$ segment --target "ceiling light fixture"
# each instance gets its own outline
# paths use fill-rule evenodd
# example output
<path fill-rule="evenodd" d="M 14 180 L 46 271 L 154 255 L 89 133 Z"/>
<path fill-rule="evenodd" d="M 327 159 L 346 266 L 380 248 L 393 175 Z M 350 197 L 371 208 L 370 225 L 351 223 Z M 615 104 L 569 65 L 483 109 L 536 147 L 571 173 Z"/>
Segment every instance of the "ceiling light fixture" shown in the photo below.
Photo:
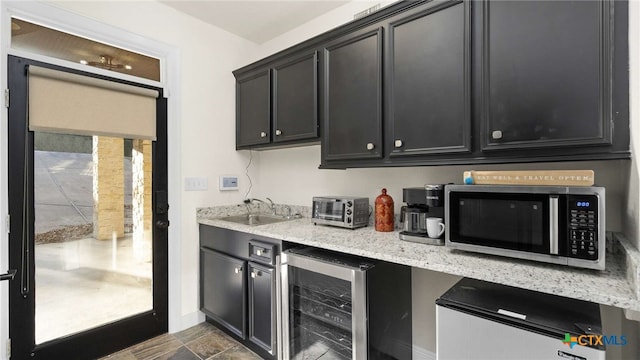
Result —
<path fill-rule="evenodd" d="M 112 57 L 108 55 L 100 55 L 100 61 L 91 61 L 81 60 L 80 63 L 88 65 L 102 68 L 110 70 L 119 69 L 123 68 L 127 70 L 131 70 L 133 66 L 122 64 L 115 64 Z"/>

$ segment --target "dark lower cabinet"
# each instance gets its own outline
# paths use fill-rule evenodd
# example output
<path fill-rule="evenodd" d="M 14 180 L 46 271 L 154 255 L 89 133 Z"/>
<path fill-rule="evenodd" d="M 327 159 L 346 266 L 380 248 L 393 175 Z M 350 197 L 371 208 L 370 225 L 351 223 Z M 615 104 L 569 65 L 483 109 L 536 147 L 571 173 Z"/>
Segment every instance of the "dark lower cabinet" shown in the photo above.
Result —
<path fill-rule="evenodd" d="M 274 319 L 275 307 L 274 295 L 276 291 L 275 277 L 273 273 L 273 269 L 253 263 L 249 263 L 249 286 L 248 291 L 249 339 L 269 353 L 273 353 L 275 346 L 275 342 L 276 332 Z"/>
<path fill-rule="evenodd" d="M 383 33 L 382 28 L 376 27 L 356 32 L 332 41 L 324 48 L 323 67 L 323 75 L 324 91 L 322 96 L 324 109 L 322 147 L 323 159 L 328 161 L 335 160 L 366 159 L 383 157 L 382 134 L 382 50 Z"/>
<path fill-rule="evenodd" d="M 437 6 L 424 6 L 390 20 L 389 29 L 389 59 L 387 68 L 388 110 L 386 120 L 388 124 L 387 132 L 390 136 L 386 139 L 391 158 L 421 155 L 429 155 L 471 151 L 471 133 L 470 65 L 471 55 L 469 2 L 447 2 Z"/>
<path fill-rule="evenodd" d="M 246 338 L 245 311 L 247 282 L 245 276 L 246 262 L 205 248 L 201 250 L 201 277 L 202 281 L 201 306 L 203 312 L 225 326 L 231 331 L 242 338 Z"/>
<path fill-rule="evenodd" d="M 276 307 L 276 257 L 281 253 L 282 241 L 200 224 L 200 308 L 206 316 L 207 320 L 211 322 L 265 359 L 273 359 L 277 358 Z"/>

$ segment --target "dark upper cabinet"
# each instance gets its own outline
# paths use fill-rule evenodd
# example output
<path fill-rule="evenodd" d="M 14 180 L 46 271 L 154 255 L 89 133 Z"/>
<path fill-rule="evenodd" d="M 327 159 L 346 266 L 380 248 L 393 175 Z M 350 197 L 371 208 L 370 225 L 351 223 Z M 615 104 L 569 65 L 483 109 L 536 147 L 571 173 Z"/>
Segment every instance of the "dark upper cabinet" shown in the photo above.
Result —
<path fill-rule="evenodd" d="M 338 168 L 622 159 L 629 159 L 629 86 L 628 1 L 604 0 L 582 1 L 559 0 L 549 1 L 527 0 L 512 1 L 490 0 L 419 0 L 401 1 L 234 72 L 238 81 L 238 130 L 251 132 L 251 142 L 238 135 L 237 148 L 270 147 L 318 139 L 318 130 L 310 124 L 320 122 L 321 168 Z M 256 139 L 263 131 L 268 139 Z M 245 104 L 242 95 L 252 99 Z"/>
<path fill-rule="evenodd" d="M 318 141 L 318 100 L 317 91 L 318 87 L 317 50 L 308 51 L 297 53 L 273 63 L 268 64 L 255 70 L 235 72 L 236 80 L 236 149 L 266 148 L 270 146 L 313 141 Z"/>
<path fill-rule="evenodd" d="M 429 155 L 471 151 L 471 134 L 470 63 L 471 55 L 469 2 L 455 2 L 425 9 L 419 8 L 390 21 L 389 28 L 389 58 L 387 72 L 388 101 L 386 122 L 389 136 L 386 141 L 391 158 L 412 155 Z"/>
<path fill-rule="evenodd" d="M 203 312 L 217 321 L 242 338 L 246 338 L 247 333 L 245 323 L 245 295 L 247 287 L 245 278 L 246 262 L 212 250 L 200 248 L 201 264 L 200 268 L 201 284 L 200 305 Z"/>
<path fill-rule="evenodd" d="M 265 69 L 237 78 L 236 83 L 236 148 L 244 147 L 262 144 L 269 144 L 271 137 L 270 98 L 270 69 Z"/>
<path fill-rule="evenodd" d="M 318 106 L 317 89 L 318 85 L 317 52 L 313 51 L 287 60 L 275 65 L 272 72 L 273 76 L 272 106 L 273 116 L 273 142 L 281 142 L 309 139 L 317 139 L 319 126 L 318 121 Z"/>
<path fill-rule="evenodd" d="M 324 47 L 323 62 L 323 128 L 322 145 L 323 161 L 381 158 L 383 154 L 382 133 L 382 80 L 383 32 L 381 26 L 355 32 L 338 38 L 330 42 Z"/>
<path fill-rule="evenodd" d="M 501 149 L 525 149 L 576 146 L 611 145 L 613 117 L 611 104 L 612 52 L 611 1 L 488 1 L 483 4 L 484 17 L 482 60 L 483 75 L 482 92 L 482 150 Z"/>

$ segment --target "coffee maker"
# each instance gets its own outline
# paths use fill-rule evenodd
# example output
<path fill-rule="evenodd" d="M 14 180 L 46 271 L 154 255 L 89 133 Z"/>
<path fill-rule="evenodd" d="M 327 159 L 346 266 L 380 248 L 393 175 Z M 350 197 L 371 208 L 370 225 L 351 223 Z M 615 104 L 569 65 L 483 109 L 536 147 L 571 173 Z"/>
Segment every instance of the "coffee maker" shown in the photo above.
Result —
<path fill-rule="evenodd" d="M 403 240 L 435 245 L 444 245 L 443 234 L 436 238 L 429 237 L 427 230 L 427 218 L 444 218 L 444 185 L 426 185 L 423 187 L 403 188 L 403 200 L 407 205 L 401 207 L 401 216 L 402 230 L 399 235 L 400 239 Z"/>

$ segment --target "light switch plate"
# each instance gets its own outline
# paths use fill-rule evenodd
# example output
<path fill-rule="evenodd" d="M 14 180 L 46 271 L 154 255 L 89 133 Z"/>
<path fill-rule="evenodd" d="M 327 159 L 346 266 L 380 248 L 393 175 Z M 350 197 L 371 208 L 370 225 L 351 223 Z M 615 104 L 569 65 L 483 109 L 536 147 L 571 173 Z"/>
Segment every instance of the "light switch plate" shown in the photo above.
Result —
<path fill-rule="evenodd" d="M 205 177 L 186 177 L 185 179 L 184 188 L 185 186 L 185 191 L 204 191 L 208 190 L 208 179 Z"/>
<path fill-rule="evenodd" d="M 219 177 L 219 190 L 221 191 L 225 191 L 238 190 L 238 177 L 234 175 L 223 175 Z"/>

